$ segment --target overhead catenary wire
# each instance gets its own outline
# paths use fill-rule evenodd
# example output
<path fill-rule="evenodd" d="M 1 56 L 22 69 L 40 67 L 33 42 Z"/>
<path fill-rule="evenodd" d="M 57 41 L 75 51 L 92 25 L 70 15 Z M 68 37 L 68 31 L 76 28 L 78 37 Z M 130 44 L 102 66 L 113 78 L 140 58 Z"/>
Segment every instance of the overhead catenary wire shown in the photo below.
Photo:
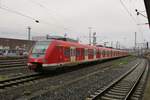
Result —
<path fill-rule="evenodd" d="M 70 31 L 71 32 L 72 31 L 71 27 L 67 27 L 63 25 L 59 25 L 48 21 L 46 21 L 42 19 L 38 20 L 21 12 L 19 12 L 15 10 L 9 8 L 5 6 L 4 8 L 4 6 L 0 8 L 1 9 L 9 12 L 12 13 L 22 16 L 35 21 L 36 23 L 40 23 L 39 22 L 47 26 L 52 26 L 53 24 L 53 27 L 59 28 L 57 27 L 61 28 L 66 32 L 64 33 L 69 33 L 65 31 Z M 43 8 L 48 11 L 48 14 L 52 14 L 51 10 L 52 12 L 52 10 L 47 7 L 43 4 L 40 3 L 36 1 L 31 0 L 27 0 Z M 57 22 L 57 18 L 56 20 L 53 16 L 53 20 L 54 18 Z M 56 12 L 55 15 L 57 15 Z M 63 23 L 65 23 L 64 21 Z M 77 31 L 76 33 L 78 33 Z"/>
<path fill-rule="evenodd" d="M 144 37 L 144 32 L 143 31 L 145 30 L 143 26 L 148 25 L 148 22 L 145 22 L 146 20 L 144 19 L 147 19 L 147 15 L 146 17 L 143 13 L 146 13 L 145 8 L 141 9 L 143 10 L 138 10 L 136 9 L 140 7 L 136 5 L 134 5 L 134 10 L 137 14 L 136 18 L 138 23 L 140 24 L 137 24 L 138 31 L 141 33 L 141 39 L 144 44 L 144 41 L 146 37 Z M 139 16 L 138 16 L 141 12 L 142 16 L 143 17 Z M 141 20 L 142 17 L 144 21 L 144 22 Z M 142 3 L 142 0 L 141 1 Z M 142 23 L 141 24 L 141 22 L 142 22 Z"/>
<path fill-rule="evenodd" d="M 121 4 L 125 10 L 129 15 L 137 26 L 137 23 L 132 14 L 131 12 L 130 14 L 130 12 L 126 6 L 123 2 L 122 0 L 119 0 Z"/>
<path fill-rule="evenodd" d="M 132 14 L 128 9 L 122 0 L 119 0 L 121 4 L 125 10 L 132 19 L 134 22 L 137 29 L 141 34 L 141 38 L 143 42 L 144 40 L 143 31 L 140 29 L 142 28 L 138 26 L 139 21 L 138 23 L 137 20 L 136 21 Z"/>
<path fill-rule="evenodd" d="M 52 14 L 57 16 L 57 17 L 61 15 L 59 14 L 58 13 L 57 15 L 56 10 L 54 14 L 54 10 L 48 8 L 48 7 L 41 3 L 33 0 L 27 0 L 27 1 L 39 6 L 44 9 L 48 11 L 47 12 L 51 15 L 52 15 Z M 54 17 L 52 18 L 56 20 Z M 53 16 L 51 16 L 51 17 L 52 17 Z M 61 17 L 62 19 L 62 16 Z"/>
<path fill-rule="evenodd" d="M 61 16 L 62 19 L 62 16 L 61 15 L 56 13 L 56 10 L 54 14 L 54 11 L 51 9 L 50 9 L 43 4 L 39 2 L 32 0 L 26 0 L 28 1 L 36 5 L 37 5 L 46 10 L 49 15 L 52 15 L 50 17 L 54 19 L 54 20 L 58 22 L 58 19 L 54 18 L 56 17 L 51 17 L 55 15 L 56 16 Z M 72 31 L 70 28 L 70 26 L 68 27 L 62 26 L 64 25 L 59 25 L 59 27 L 64 28 L 62 29 Z M 65 23 L 67 22 L 62 22 Z M 62 21 L 62 20 L 61 19 L 61 21 Z M 59 22 L 60 24 L 60 21 Z M 57 24 L 57 26 L 58 26 L 58 25 Z"/>
<path fill-rule="evenodd" d="M 11 13 L 24 17 L 32 20 L 37 23 L 41 23 L 47 25 L 52 25 L 56 26 L 52 23 L 50 23 L 41 19 L 39 20 L 30 16 L 18 11 L 11 9 L 6 6 L 2 5 L 4 6 L 0 6 L 0 10 L 1 9 L 10 13 Z"/>
<path fill-rule="evenodd" d="M 5 6 L 6 7 L 2 6 L 4 7 L 0 6 L 0 9 L 4 10 L 8 12 L 16 14 L 27 18 L 33 20 L 37 23 L 39 23 L 39 20 L 36 19 L 32 17 L 17 11 L 10 9 L 9 8 Z"/>
<path fill-rule="evenodd" d="M 49 23 L 50 22 L 44 21 L 44 20 L 40 20 L 41 21 L 37 20 L 37 19 L 23 13 L 9 8 L 7 6 L 5 6 L 4 5 L 2 6 L 2 5 L 0 5 L 0 9 L 4 10 L 5 11 L 9 12 L 9 13 L 13 13 L 13 14 L 19 15 L 23 17 L 25 17 L 29 19 L 34 20 L 36 23 L 39 23 L 42 22 L 43 24 L 46 24 L 46 25 L 52 25 L 52 23 Z M 54 25 L 54 24 L 53 24 Z M 67 29 L 67 28 L 66 29 Z"/>

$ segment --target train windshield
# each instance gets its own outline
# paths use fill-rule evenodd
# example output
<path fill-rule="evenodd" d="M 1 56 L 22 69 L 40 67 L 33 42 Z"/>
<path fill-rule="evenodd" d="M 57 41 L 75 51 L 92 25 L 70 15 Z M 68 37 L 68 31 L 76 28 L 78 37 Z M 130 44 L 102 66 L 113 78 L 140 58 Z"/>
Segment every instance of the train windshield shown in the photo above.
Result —
<path fill-rule="evenodd" d="M 32 51 L 32 55 L 33 57 L 37 57 L 44 56 L 45 52 L 48 47 L 50 43 L 50 41 L 40 41 L 36 42 L 36 43 Z"/>

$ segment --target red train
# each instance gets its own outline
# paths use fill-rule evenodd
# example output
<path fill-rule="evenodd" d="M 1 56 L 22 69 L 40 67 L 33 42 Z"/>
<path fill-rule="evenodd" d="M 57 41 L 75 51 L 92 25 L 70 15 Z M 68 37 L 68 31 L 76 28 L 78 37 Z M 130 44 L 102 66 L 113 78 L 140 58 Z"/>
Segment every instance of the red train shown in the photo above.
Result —
<path fill-rule="evenodd" d="M 128 52 L 122 50 L 118 50 L 110 48 L 100 47 L 85 45 L 70 41 L 64 38 L 62 40 L 62 38 L 60 39 L 51 39 L 44 41 L 40 41 L 36 42 L 35 46 L 34 46 L 29 55 L 28 63 L 28 67 L 32 70 L 36 71 L 40 71 L 47 68 L 56 68 L 64 66 L 71 66 L 83 63 L 91 62 L 99 60 L 109 59 L 126 56 L 128 55 Z"/>

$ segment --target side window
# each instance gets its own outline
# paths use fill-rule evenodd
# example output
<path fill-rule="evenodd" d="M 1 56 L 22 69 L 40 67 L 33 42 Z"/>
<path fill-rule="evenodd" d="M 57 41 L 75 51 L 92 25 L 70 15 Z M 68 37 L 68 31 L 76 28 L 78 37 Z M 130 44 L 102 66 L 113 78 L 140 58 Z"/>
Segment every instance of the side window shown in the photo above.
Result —
<path fill-rule="evenodd" d="M 81 54 L 80 49 L 76 49 L 76 56 L 80 56 Z"/>
<path fill-rule="evenodd" d="M 105 50 L 102 50 L 102 55 L 105 56 Z"/>
<path fill-rule="evenodd" d="M 109 56 L 109 49 L 107 52 L 107 56 Z"/>
<path fill-rule="evenodd" d="M 113 53 L 111 49 L 111 57 Z"/>
<path fill-rule="evenodd" d="M 65 48 L 64 50 L 64 54 L 66 57 L 70 57 L 70 48 Z"/>
<path fill-rule="evenodd" d="M 92 49 L 88 49 L 88 55 L 93 56 L 94 54 L 94 50 Z"/>
<path fill-rule="evenodd" d="M 96 55 L 99 55 L 99 50 L 97 49 L 96 51 Z"/>
<path fill-rule="evenodd" d="M 99 50 L 99 54 L 101 55 L 101 50 Z"/>
<path fill-rule="evenodd" d="M 82 47 L 81 51 L 81 55 L 84 56 L 85 56 L 85 51 Z"/>
<path fill-rule="evenodd" d="M 107 52 L 108 51 L 104 50 L 104 55 L 107 56 Z"/>

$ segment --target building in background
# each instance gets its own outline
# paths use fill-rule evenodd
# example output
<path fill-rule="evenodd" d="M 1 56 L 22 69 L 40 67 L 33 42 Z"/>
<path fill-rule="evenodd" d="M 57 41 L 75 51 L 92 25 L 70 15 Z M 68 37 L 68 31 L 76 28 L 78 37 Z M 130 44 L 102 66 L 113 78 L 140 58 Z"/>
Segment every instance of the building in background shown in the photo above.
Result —
<path fill-rule="evenodd" d="M 0 38 L 0 55 L 8 55 L 9 54 L 14 56 L 17 55 L 23 55 L 24 52 L 29 52 L 29 51 L 32 47 L 34 45 L 35 41 L 31 41 L 27 40 L 18 39 L 4 38 Z"/>

